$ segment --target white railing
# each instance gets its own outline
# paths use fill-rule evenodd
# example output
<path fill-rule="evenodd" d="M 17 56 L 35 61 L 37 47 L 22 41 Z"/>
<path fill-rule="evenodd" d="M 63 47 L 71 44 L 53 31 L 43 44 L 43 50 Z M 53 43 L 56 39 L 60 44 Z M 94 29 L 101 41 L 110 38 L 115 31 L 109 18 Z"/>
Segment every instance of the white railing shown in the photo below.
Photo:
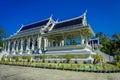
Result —
<path fill-rule="evenodd" d="M 86 45 L 85 44 L 83 45 L 68 45 L 64 46 L 52 47 L 47 47 L 47 50 L 59 50 L 72 49 L 81 49 L 85 48 Z"/>

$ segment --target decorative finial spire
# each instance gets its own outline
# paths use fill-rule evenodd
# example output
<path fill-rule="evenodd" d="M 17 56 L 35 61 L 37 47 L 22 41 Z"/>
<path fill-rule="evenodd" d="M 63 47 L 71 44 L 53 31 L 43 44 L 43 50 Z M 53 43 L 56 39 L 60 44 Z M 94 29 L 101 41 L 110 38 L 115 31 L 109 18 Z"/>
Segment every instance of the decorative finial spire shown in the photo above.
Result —
<path fill-rule="evenodd" d="M 22 23 L 21 27 L 25 26 L 23 25 Z"/>
<path fill-rule="evenodd" d="M 54 14 L 51 14 L 50 19 L 52 19 L 53 15 Z"/>
<path fill-rule="evenodd" d="M 87 25 L 86 16 L 87 10 L 86 10 L 83 15 L 83 25 L 86 26 Z"/>
<path fill-rule="evenodd" d="M 20 29 L 15 33 L 18 33 L 24 26 L 22 23 Z"/>
<path fill-rule="evenodd" d="M 58 22 L 59 18 L 56 18 L 58 19 L 54 22 Z"/>
<path fill-rule="evenodd" d="M 87 11 L 87 10 L 86 10 L 83 15 L 85 18 Z"/>

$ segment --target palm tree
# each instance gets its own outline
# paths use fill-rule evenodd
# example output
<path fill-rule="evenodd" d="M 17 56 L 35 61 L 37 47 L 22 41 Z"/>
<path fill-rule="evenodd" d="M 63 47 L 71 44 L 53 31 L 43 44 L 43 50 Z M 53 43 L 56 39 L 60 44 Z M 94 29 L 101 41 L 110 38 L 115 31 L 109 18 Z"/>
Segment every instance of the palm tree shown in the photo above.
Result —
<path fill-rule="evenodd" d="M 103 56 L 99 54 L 93 54 L 91 55 L 93 59 L 94 57 L 94 62 L 93 63 L 95 64 L 101 62 L 101 61 L 103 58 Z"/>

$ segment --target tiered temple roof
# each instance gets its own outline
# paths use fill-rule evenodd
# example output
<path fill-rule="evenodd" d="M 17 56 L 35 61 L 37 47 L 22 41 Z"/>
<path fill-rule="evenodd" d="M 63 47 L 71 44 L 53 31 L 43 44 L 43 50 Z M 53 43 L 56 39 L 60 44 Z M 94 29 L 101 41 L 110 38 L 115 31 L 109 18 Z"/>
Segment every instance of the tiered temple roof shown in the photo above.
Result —
<path fill-rule="evenodd" d="M 83 25 L 83 21 L 85 21 L 85 15 L 83 15 L 75 18 L 74 18 L 58 22 L 54 22 L 54 19 L 53 21 L 52 17 L 46 19 L 41 21 L 26 25 L 23 25 L 19 31 L 9 38 L 7 39 L 10 39 L 22 37 L 35 34 L 39 34 L 42 28 L 45 29 L 47 25 L 47 29 L 48 31 L 44 33 L 46 34 L 46 35 L 50 33 L 50 34 L 55 32 L 59 32 L 59 30 L 65 31 L 68 30 L 73 30 L 74 27 L 74 30 L 81 29 L 79 28 L 85 26 Z M 48 30 L 49 29 L 51 28 L 51 30 Z M 49 25 L 46 24 L 50 23 L 49 24 Z"/>

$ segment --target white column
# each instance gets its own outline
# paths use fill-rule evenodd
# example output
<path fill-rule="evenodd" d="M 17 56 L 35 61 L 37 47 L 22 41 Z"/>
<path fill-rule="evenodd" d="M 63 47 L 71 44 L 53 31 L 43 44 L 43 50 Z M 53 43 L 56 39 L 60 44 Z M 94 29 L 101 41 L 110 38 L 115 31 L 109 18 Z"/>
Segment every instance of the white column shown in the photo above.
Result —
<path fill-rule="evenodd" d="M 18 52 L 19 40 L 17 40 L 16 51 Z"/>
<path fill-rule="evenodd" d="M 60 46 L 64 46 L 65 42 L 64 44 L 64 40 L 62 40 L 61 43 L 62 45 Z"/>
<path fill-rule="evenodd" d="M 44 50 L 46 50 L 47 44 L 47 40 L 44 36 Z"/>
<path fill-rule="evenodd" d="M 35 38 L 33 36 L 32 38 L 32 50 L 34 50 L 35 42 Z"/>
<path fill-rule="evenodd" d="M 46 39 L 46 47 L 48 47 L 49 46 L 48 39 L 47 37 Z"/>
<path fill-rule="evenodd" d="M 7 50 L 6 49 L 7 45 L 6 44 L 6 40 L 4 43 L 4 49 L 5 53 Z"/>
<path fill-rule="evenodd" d="M 49 47 L 53 47 L 53 40 L 51 38 L 49 41 Z"/>
<path fill-rule="evenodd" d="M 85 39 L 84 38 L 81 34 L 81 44 L 84 44 Z"/>
<path fill-rule="evenodd" d="M 26 45 L 27 54 L 30 54 L 30 37 L 28 37 L 27 40 L 27 47 Z"/>
<path fill-rule="evenodd" d="M 51 47 L 51 39 L 48 39 L 48 47 Z"/>
<path fill-rule="evenodd" d="M 23 49 L 23 38 L 21 38 L 21 48 L 20 52 L 21 50 L 20 54 L 22 55 Z"/>
<path fill-rule="evenodd" d="M 38 45 L 40 55 L 42 52 L 41 48 L 41 44 L 42 36 L 38 36 Z"/>
<path fill-rule="evenodd" d="M 53 48 L 53 40 L 51 40 L 51 45 Z"/>
<path fill-rule="evenodd" d="M 15 42 L 14 40 L 12 49 L 14 56 L 15 54 L 15 47 L 16 41 Z"/>
<path fill-rule="evenodd" d="M 87 46 L 88 44 L 88 38 L 87 36 L 85 40 L 86 44 Z"/>
<path fill-rule="evenodd" d="M 10 51 L 10 41 L 8 41 L 8 54 Z"/>
<path fill-rule="evenodd" d="M 62 46 L 65 46 L 66 44 L 66 37 L 64 33 L 63 36 Z"/>

